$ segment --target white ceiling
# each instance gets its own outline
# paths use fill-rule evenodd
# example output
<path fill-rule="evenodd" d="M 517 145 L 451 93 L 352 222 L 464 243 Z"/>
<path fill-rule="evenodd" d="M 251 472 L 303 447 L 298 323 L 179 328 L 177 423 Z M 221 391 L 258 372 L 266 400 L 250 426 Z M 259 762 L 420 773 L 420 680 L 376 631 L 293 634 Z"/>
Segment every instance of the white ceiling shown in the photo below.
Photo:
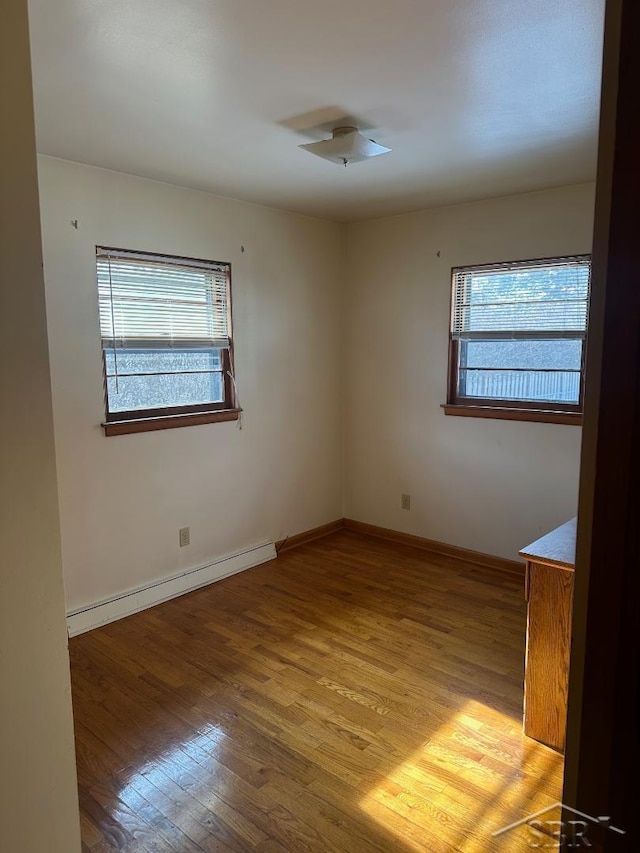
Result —
<path fill-rule="evenodd" d="M 590 180 L 595 173 L 604 0 L 31 0 L 31 27 L 38 148 L 43 153 L 256 202 L 338 220 L 349 220 Z M 354 116 L 373 138 L 394 152 L 344 169 L 296 147 L 329 134 L 321 131 Z"/>

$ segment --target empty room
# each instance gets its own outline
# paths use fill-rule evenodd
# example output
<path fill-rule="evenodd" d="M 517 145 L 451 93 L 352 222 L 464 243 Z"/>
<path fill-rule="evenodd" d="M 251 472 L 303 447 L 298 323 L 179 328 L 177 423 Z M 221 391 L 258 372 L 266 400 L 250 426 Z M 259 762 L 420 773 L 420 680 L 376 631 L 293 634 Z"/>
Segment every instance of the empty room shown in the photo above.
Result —
<path fill-rule="evenodd" d="M 7 694 L 23 695 L 23 727 L 34 733 L 32 762 L 18 759 L 19 739 L 7 744 L 10 788 L 39 789 L 47 807 L 14 812 L 25 836 L 7 828 L 6 851 L 60 853 L 123 851 L 367 851 L 470 853 L 558 848 L 567 817 L 567 777 L 580 737 L 571 671 L 578 510 L 583 515 L 585 403 L 596 211 L 605 0 L 398 1 L 214 0 L 27 3 L 10 0 L 15 34 L 7 53 L 25 118 L 7 216 L 15 225 L 15 269 L 40 281 L 40 296 L 13 295 L 5 339 L 13 346 L 16 444 L 7 443 L 7 502 L 16 548 L 33 567 L 10 582 L 24 587 L 7 610 L 8 637 L 34 622 Z M 578 838 L 602 831 L 602 810 L 585 815 L 580 797 Z M 605 829 L 614 840 L 625 835 L 613 819 Z"/>

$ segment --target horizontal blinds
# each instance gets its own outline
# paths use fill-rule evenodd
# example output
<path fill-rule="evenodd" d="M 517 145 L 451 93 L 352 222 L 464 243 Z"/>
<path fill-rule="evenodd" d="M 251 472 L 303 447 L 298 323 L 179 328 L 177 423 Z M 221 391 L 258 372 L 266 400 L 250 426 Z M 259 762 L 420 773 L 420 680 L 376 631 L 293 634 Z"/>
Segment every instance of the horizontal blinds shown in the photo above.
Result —
<path fill-rule="evenodd" d="M 587 255 L 548 261 L 532 262 L 453 269 L 452 337 L 459 339 L 499 339 L 511 336 L 537 338 L 582 337 L 586 334 L 590 280 L 590 259 Z"/>
<path fill-rule="evenodd" d="M 230 335 L 229 320 L 229 264 L 186 260 L 98 247 L 96 251 L 100 323 L 103 347 L 125 348 L 184 347 L 228 347 Z"/>

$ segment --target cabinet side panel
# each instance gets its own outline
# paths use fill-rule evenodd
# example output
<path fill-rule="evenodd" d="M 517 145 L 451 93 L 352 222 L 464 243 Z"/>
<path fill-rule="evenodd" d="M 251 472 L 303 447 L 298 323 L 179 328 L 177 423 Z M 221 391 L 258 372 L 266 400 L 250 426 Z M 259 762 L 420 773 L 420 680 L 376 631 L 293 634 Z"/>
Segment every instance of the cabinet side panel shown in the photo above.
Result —
<path fill-rule="evenodd" d="M 531 563 L 530 574 L 527 639 L 527 657 L 525 675 L 525 709 L 524 726 L 525 734 L 558 750 L 564 751 L 565 740 L 573 584 L 573 572 Z"/>

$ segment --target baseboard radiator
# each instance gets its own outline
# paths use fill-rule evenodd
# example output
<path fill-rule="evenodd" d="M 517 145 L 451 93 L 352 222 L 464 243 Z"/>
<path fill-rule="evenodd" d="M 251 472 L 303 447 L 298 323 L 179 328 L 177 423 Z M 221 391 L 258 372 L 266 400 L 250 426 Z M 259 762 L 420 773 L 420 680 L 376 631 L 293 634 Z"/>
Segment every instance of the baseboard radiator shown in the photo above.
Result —
<path fill-rule="evenodd" d="M 85 606 L 67 614 L 68 636 L 74 636 L 140 611 L 276 558 L 279 552 L 296 548 L 341 530 L 345 530 L 417 548 L 436 555 L 452 558 L 464 564 L 523 577 L 524 563 L 493 556 L 349 519 L 343 518 L 279 541 L 260 544 L 231 555 L 220 558 L 208 564 L 127 592 L 108 600 Z"/>
<path fill-rule="evenodd" d="M 272 541 L 254 546 L 232 555 L 225 556 L 203 566 L 188 570 L 176 575 L 124 593 L 115 597 L 82 607 L 67 614 L 68 636 L 72 637 L 192 591 L 227 577 L 276 558 L 275 546 Z"/>

